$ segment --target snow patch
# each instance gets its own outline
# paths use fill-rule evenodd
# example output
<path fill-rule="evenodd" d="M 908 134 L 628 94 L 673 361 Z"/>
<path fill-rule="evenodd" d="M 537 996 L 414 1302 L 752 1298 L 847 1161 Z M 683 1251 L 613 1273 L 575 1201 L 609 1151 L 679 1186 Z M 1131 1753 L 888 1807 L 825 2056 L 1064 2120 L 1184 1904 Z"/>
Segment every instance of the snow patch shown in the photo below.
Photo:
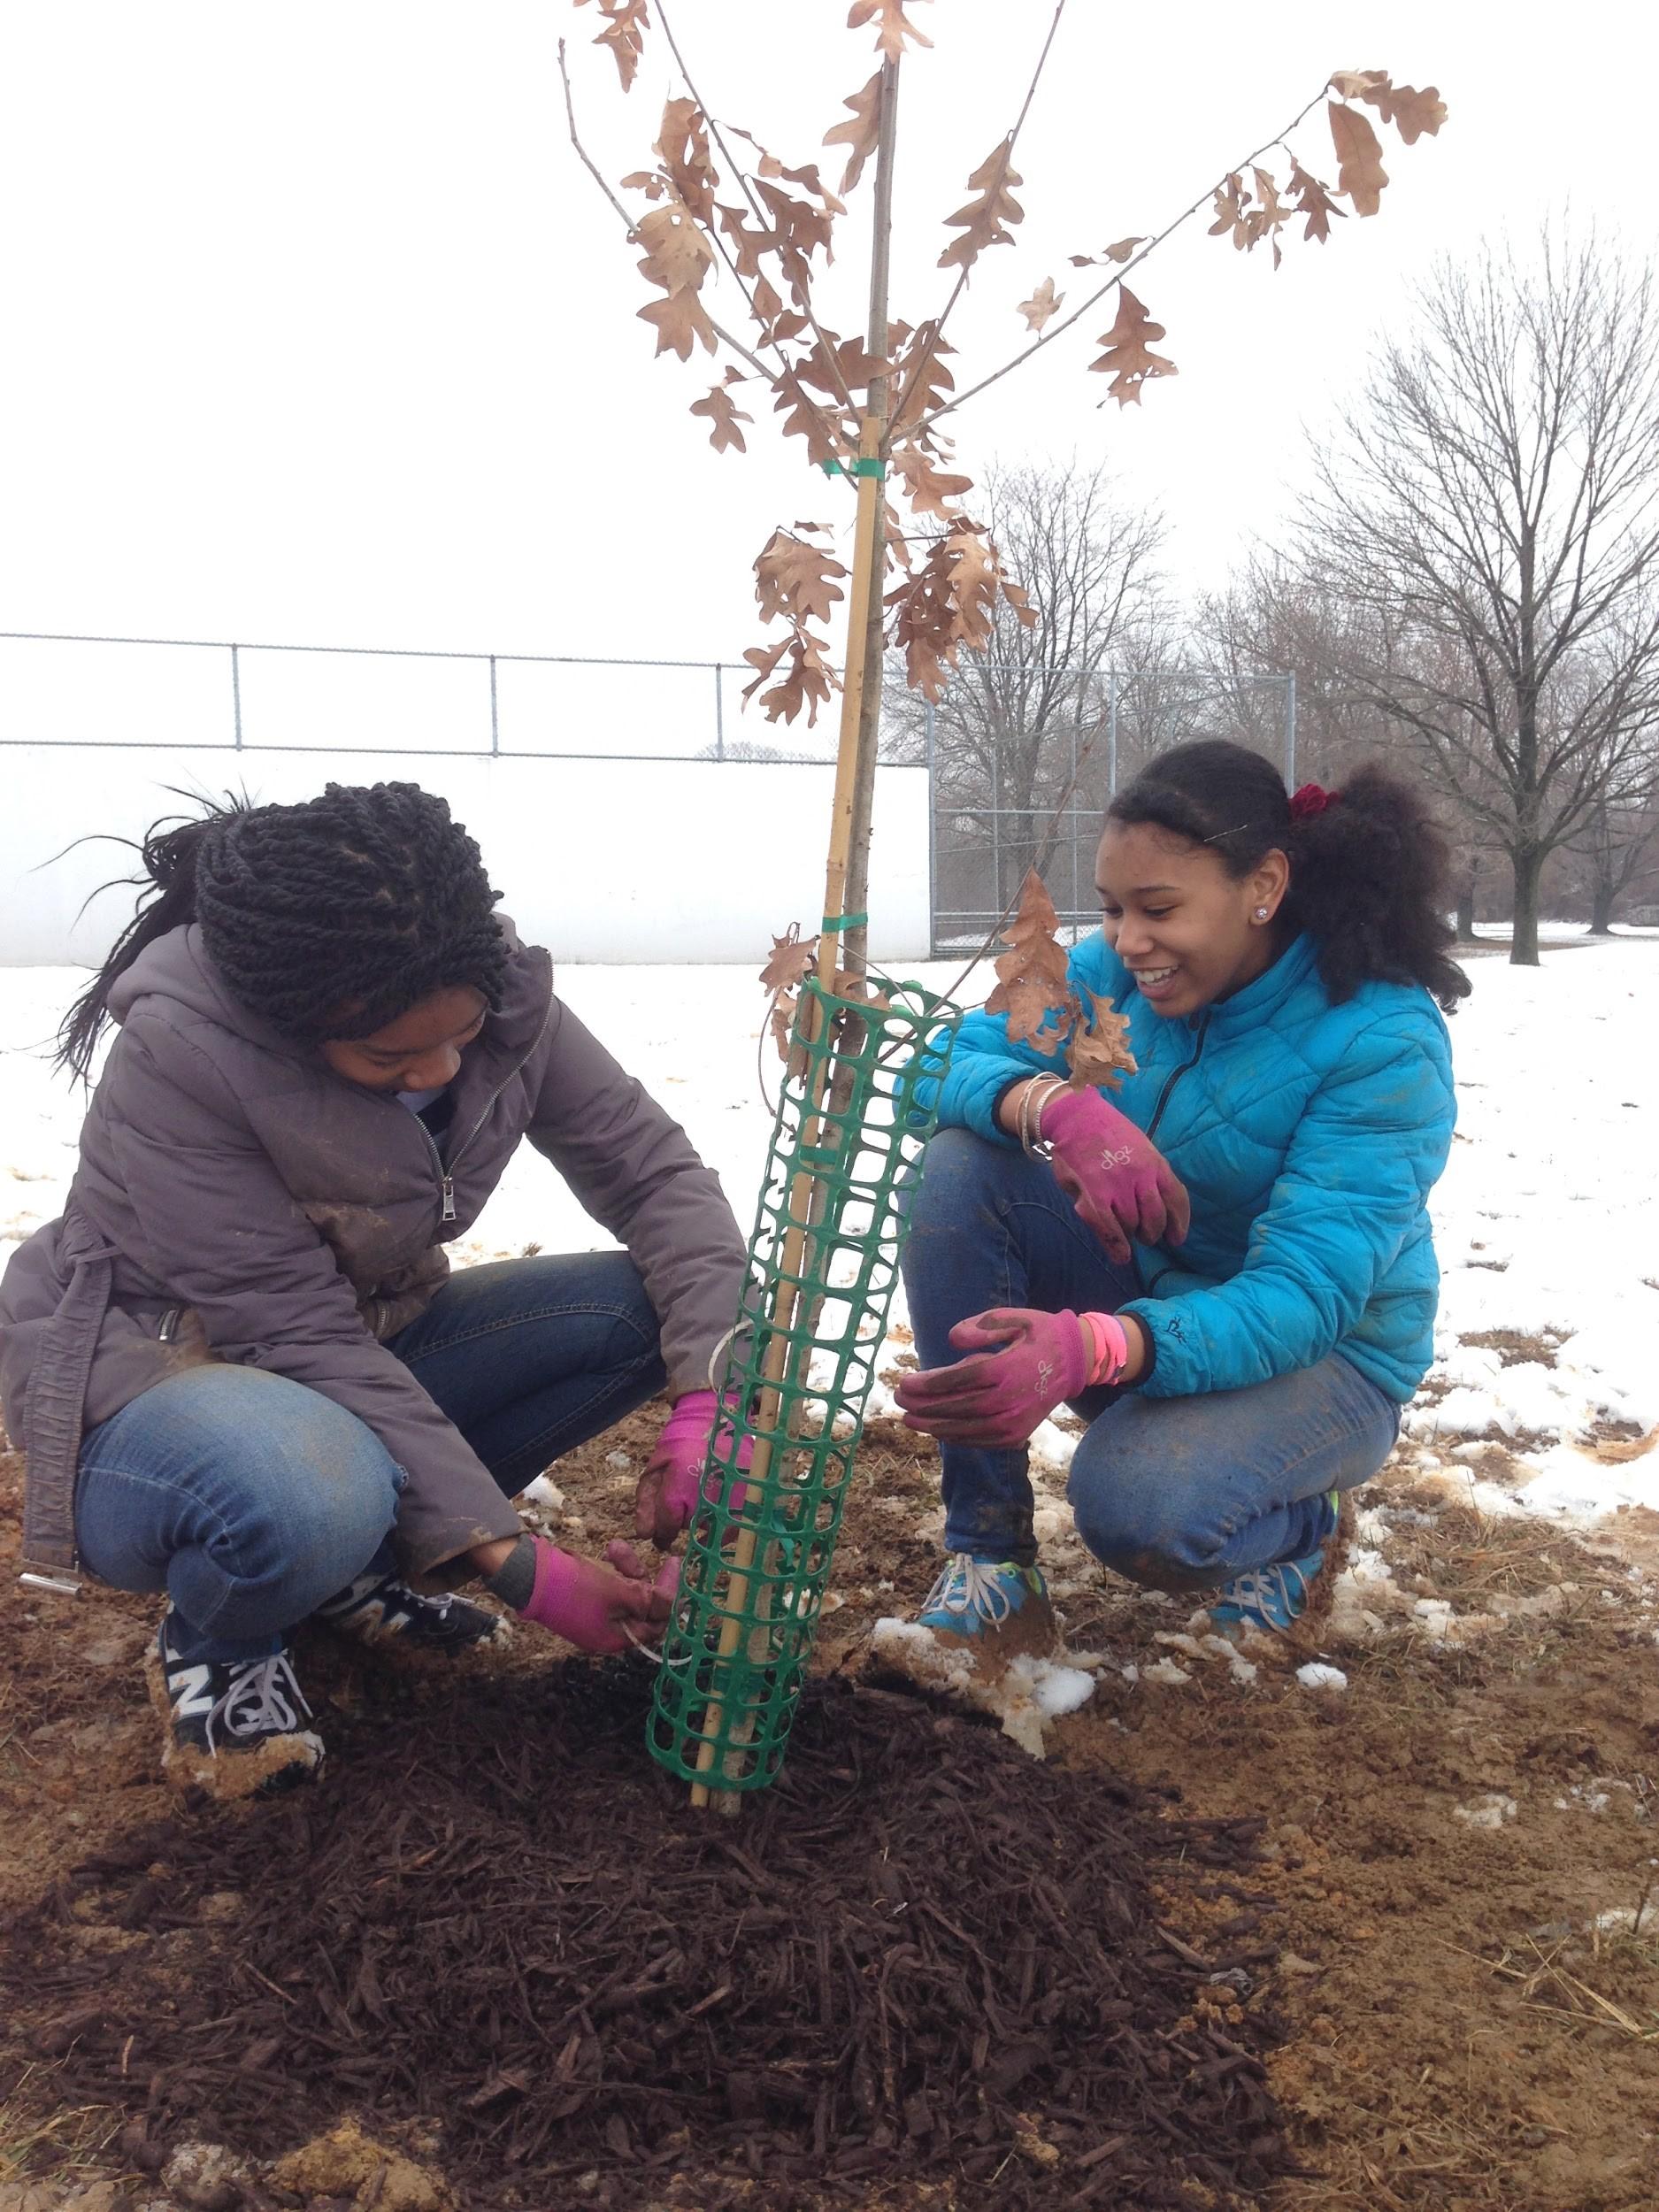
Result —
<path fill-rule="evenodd" d="M 888 1617 L 877 1620 L 871 1633 L 873 1650 L 920 1686 L 950 1696 L 996 1717 L 1004 1732 L 1033 1757 L 1046 1755 L 1048 1729 L 1054 1720 L 1078 1709 L 1094 1694 L 1097 1668 L 1105 1663 L 1092 1655 L 1071 1655 L 1066 1660 L 1018 1655 L 998 1679 L 982 1676 L 967 1647 L 944 1643 L 925 1624 Z M 1074 1663 L 1082 1655 L 1094 1661 L 1094 1670 Z"/>

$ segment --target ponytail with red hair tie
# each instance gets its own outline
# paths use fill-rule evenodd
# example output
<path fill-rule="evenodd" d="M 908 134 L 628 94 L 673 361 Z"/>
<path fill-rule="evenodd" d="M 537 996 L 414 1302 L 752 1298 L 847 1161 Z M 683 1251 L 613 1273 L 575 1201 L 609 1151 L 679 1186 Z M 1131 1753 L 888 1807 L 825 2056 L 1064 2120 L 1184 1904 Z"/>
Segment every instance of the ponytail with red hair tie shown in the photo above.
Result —
<path fill-rule="evenodd" d="M 1328 792 L 1317 784 L 1310 782 L 1299 787 L 1290 798 L 1289 810 L 1293 822 L 1300 822 L 1321 814 L 1331 805 L 1337 803 L 1341 795 L 1338 793 Z"/>

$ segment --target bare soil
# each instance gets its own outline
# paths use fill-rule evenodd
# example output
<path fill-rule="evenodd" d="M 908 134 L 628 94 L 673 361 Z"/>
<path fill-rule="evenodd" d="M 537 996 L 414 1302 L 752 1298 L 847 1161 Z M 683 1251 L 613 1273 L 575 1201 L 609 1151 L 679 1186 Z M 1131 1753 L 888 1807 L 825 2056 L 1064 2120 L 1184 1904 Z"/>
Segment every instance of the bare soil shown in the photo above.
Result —
<path fill-rule="evenodd" d="M 1094 1694 L 1037 1764 L 961 1718 L 897 1693 L 869 1660 L 868 1629 L 919 1602 L 939 1566 L 932 1451 L 878 1424 L 861 1454 L 791 1791 L 749 1809 L 723 1836 L 810 1857 L 838 1873 L 802 1901 L 806 1859 L 781 1896 L 727 1861 L 730 1907 L 785 1914 L 769 1934 L 763 1916 L 739 1979 L 780 1945 L 848 1930 L 876 1896 L 871 1839 L 892 1838 L 906 1878 L 943 1909 L 954 1872 L 976 1897 L 997 1855 L 968 1870 L 943 1809 L 986 1803 L 999 1842 L 1010 1931 L 1034 1925 L 1016 1901 L 1034 1870 L 1061 1884 L 1092 1868 L 1099 1912 L 1074 1887 L 1075 1956 L 1009 1946 L 1005 1980 L 980 1976 L 980 2007 L 1063 1995 L 1029 2078 L 987 2103 L 965 2090 L 976 2055 L 926 1995 L 952 1944 L 896 1964 L 937 2109 L 887 2112 L 794 2102 L 786 2045 L 795 2016 L 780 1982 L 777 2080 L 746 2114 L 742 2090 L 653 2171 L 626 2172 L 639 2131 L 599 2123 L 590 2162 L 554 2190 L 518 2197 L 530 2207 L 894 2207 L 894 2211 L 1260 2200 L 1286 2212 L 1647 2212 L 1659 2200 L 1659 1516 L 1624 1514 L 1584 1538 L 1522 1519 L 1484 1520 L 1410 1463 L 1390 1466 L 1365 1497 L 1383 1506 L 1394 1609 L 1377 1634 L 1348 1608 L 1317 1624 L 1253 1678 L 1181 1641 L 1187 1609 L 1133 1591 L 1084 1558 L 1051 1502 L 1039 1514 L 1071 1647 L 1107 1655 Z M 646 1793 L 668 1858 L 687 1850 L 686 1813 L 633 1747 L 640 1681 L 550 1655 L 526 1634 L 490 1683 L 394 1683 L 327 1648 L 307 1652 L 333 1767 L 311 1804 L 239 1816 L 185 1809 L 163 1780 L 140 1664 L 156 1604 L 106 1593 L 73 1605 L 23 1594 L 5 1570 L 16 1548 L 17 1463 L 0 1456 L 0 1901 L 13 1964 L 0 1990 L 0 2212 L 107 2179 L 134 2205 L 481 2205 L 509 2201 L 509 2182 L 466 2144 L 505 2139 L 524 2091 L 457 2043 L 426 2109 L 418 2072 L 400 2103 L 380 2047 L 448 2004 L 399 1983 L 380 2016 L 330 1988 L 375 2065 L 342 2047 L 292 2061 L 280 1914 L 258 1908 L 259 1870 L 295 1909 L 324 1902 L 340 1949 L 381 1925 L 391 1938 L 419 1914 L 385 1914 L 357 1888 L 387 1865 L 394 1785 L 413 1820 L 471 1794 L 492 1806 L 497 1849 L 582 1873 L 566 1808 L 525 1782 L 522 1745 L 585 1745 L 618 1790 Z M 1217 2099 L 1165 2160 L 1141 2104 L 1125 2128 L 1097 2125 L 1106 2109 L 1113 2021 L 1087 2028 L 1072 2001 L 1096 1956 L 1126 1977 L 1135 2037 L 1175 2037 L 1159 2110 L 1178 2133 L 1206 2083 Z M 593 1547 L 622 1525 L 655 1418 L 648 1410 L 555 1471 L 569 1540 Z M 157 1974 L 182 2024 L 245 2022 L 240 1962 L 270 1975 L 273 2049 L 168 2038 Z M 988 2114 L 996 2171 L 910 2154 Z M 229 2147 L 231 2180 L 153 2168 L 192 2130 Z M 373 2138 L 351 2137 L 331 2195 L 326 2156 L 282 2170 L 268 2155 L 334 2140 L 347 2103 Z M 492 1959 L 491 1912 L 512 1909 L 479 1863 L 476 1950 Z M 1413 1624 L 1418 1600 L 1479 1624 L 1448 1640 Z M 587 1881 L 552 1909 L 550 1941 L 577 1943 Z M 517 2062 L 536 2085 L 557 2070 L 571 2032 Z M 1346 1691 L 1308 1690 L 1294 1669 L 1310 1656 L 1346 1673 Z M 75 2024 L 75 2005 L 125 2024 L 121 2041 Z M 467 1932 L 433 1943 L 453 1984 Z M 837 2149 L 875 2149 L 871 2163 L 836 2174 Z M 864 2034 L 872 2016 L 854 2001 L 836 2018 Z"/>

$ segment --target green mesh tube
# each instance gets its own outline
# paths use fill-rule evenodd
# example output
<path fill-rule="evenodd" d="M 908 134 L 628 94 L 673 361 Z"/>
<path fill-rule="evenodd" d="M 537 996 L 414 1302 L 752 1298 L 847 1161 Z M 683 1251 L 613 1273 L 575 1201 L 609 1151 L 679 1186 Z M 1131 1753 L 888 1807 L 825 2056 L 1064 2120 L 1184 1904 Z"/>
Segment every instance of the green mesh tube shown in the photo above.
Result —
<path fill-rule="evenodd" d="M 676 1608 L 667 1626 L 648 1736 L 651 1755 L 673 1774 L 723 1792 L 761 1789 L 776 1778 L 810 1660 L 872 1382 L 896 1284 L 900 1243 L 899 1180 L 934 1129 L 935 1106 L 918 1100 L 918 1085 L 942 1077 L 954 1038 L 956 1010 L 920 987 L 872 976 L 875 1001 L 839 997 L 810 980 L 803 987 L 749 1251 L 749 1270 L 725 1380 L 747 1411 L 713 1443 L 703 1494 L 689 1529 Z M 755 1445 L 754 1472 L 737 1471 L 744 1439 Z"/>

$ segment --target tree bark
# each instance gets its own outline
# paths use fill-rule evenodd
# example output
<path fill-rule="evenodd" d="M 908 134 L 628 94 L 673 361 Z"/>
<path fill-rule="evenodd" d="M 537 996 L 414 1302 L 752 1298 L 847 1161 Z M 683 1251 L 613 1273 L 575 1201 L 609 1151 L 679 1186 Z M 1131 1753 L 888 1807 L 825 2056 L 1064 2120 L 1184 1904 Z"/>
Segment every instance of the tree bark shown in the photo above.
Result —
<path fill-rule="evenodd" d="M 1471 876 L 1460 890 L 1456 910 L 1455 926 L 1458 940 L 1464 941 L 1473 941 L 1475 936 L 1476 918 L 1476 885 Z"/>
<path fill-rule="evenodd" d="M 1536 966 L 1540 965 L 1538 928 L 1538 910 L 1540 880 L 1547 852 L 1538 846 L 1517 849 L 1512 855 L 1514 886 L 1514 917 L 1509 964 Z"/>
<path fill-rule="evenodd" d="M 1593 910 L 1590 926 L 1591 934 L 1596 936 L 1610 935 L 1613 908 L 1617 895 L 1609 884 L 1599 882 L 1594 887 L 1593 897 Z"/>

